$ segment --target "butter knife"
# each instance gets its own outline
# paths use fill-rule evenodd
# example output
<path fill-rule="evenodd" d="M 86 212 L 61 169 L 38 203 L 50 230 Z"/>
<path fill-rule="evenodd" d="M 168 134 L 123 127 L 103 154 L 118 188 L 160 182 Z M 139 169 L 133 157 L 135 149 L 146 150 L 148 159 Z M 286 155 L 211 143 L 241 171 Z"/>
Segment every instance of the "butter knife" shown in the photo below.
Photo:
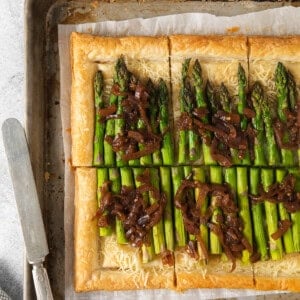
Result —
<path fill-rule="evenodd" d="M 23 234 L 28 262 L 33 266 L 32 270 L 37 299 L 40 300 L 52 300 L 53 298 L 49 280 L 47 272 L 43 265 L 45 258 L 49 253 L 45 230 L 42 217 L 41 210 L 36 188 L 24 129 L 18 120 L 10 118 L 6 120 L 2 126 L 3 140 L 11 177 Z"/>

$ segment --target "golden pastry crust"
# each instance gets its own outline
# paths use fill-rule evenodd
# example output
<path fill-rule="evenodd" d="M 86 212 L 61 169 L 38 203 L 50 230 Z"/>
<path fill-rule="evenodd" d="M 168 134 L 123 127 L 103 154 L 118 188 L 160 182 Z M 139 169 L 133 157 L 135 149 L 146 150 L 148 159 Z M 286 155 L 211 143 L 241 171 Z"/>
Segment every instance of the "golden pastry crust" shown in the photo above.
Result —
<path fill-rule="evenodd" d="M 275 37 L 271 37 L 262 36 L 258 37 L 249 37 L 248 42 L 249 40 L 249 57 L 254 60 L 257 59 L 269 60 L 284 61 L 289 61 L 293 62 L 298 60 L 299 62 L 300 56 L 300 36 L 293 36 Z"/>
<path fill-rule="evenodd" d="M 96 196 L 97 182 L 96 169 L 92 168 L 77 168 L 75 172 L 75 213 L 74 236 L 74 245 L 75 259 L 74 264 L 75 270 L 75 290 L 78 292 L 96 290 L 126 290 L 135 289 L 174 288 L 174 268 L 162 265 L 160 257 L 148 264 L 143 264 L 141 260 L 141 254 L 139 249 L 126 245 L 121 245 L 117 244 L 115 235 L 108 237 L 99 237 L 97 222 L 94 217 L 97 210 L 97 201 Z"/>
<path fill-rule="evenodd" d="M 235 270 L 231 273 L 232 263 L 231 261 L 224 262 L 219 256 L 211 256 L 206 264 L 204 261 L 197 261 L 189 256 L 184 250 L 180 251 L 176 251 L 175 258 L 176 289 L 181 291 L 192 288 L 233 288 L 237 289 L 246 288 L 254 288 L 253 266 L 249 264 L 243 264 L 238 261 Z"/>
<path fill-rule="evenodd" d="M 141 80 L 150 77 L 155 81 L 161 78 L 169 82 L 169 56 L 168 39 L 165 37 L 126 37 L 118 38 L 94 36 L 86 34 L 72 33 L 70 38 L 71 48 L 72 81 L 71 102 L 71 126 L 72 148 L 72 162 L 73 166 L 92 166 L 93 152 L 94 124 L 94 106 L 93 79 L 96 72 L 99 69 L 103 71 L 106 88 L 106 97 L 112 84 L 113 72 L 115 62 L 121 55 L 125 55 L 125 60 L 129 70 L 135 74 L 138 74 Z"/>
<path fill-rule="evenodd" d="M 216 36 L 183 35 L 174 35 L 170 37 L 170 48 L 171 56 L 173 56 L 185 58 L 190 57 L 197 58 L 200 60 L 204 59 L 221 60 L 243 60 L 247 58 L 247 38 L 244 36 Z"/>
<path fill-rule="evenodd" d="M 281 260 L 277 261 L 271 261 L 273 260 L 265 261 L 261 261 L 254 264 L 255 288 L 261 290 L 277 290 L 300 291 L 300 258 L 299 254 L 289 254 L 284 256 Z"/>

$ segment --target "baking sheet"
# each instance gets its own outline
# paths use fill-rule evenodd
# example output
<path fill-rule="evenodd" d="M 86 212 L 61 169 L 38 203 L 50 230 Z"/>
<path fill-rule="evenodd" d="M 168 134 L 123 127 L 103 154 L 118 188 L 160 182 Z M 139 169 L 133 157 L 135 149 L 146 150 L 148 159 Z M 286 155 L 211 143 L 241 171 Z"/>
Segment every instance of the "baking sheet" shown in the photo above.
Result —
<path fill-rule="evenodd" d="M 183 293 L 177 293 L 173 291 L 161 290 L 156 290 L 121 292 L 99 292 L 76 294 L 73 289 L 73 230 L 74 208 L 73 202 L 74 194 L 74 180 L 72 168 L 69 163 L 70 159 L 70 98 L 71 76 L 69 49 L 69 37 L 71 32 L 93 33 L 99 35 L 115 36 L 138 35 L 159 35 L 182 34 L 232 34 L 261 35 L 283 35 L 300 34 L 300 8 L 286 7 L 276 9 L 272 9 L 260 12 L 231 17 L 219 17 L 204 13 L 188 13 L 145 19 L 140 18 L 122 21 L 111 21 L 71 25 L 59 25 L 58 30 L 58 34 L 60 61 L 60 72 L 61 92 L 60 99 L 63 133 L 65 157 L 66 164 L 65 167 L 65 245 L 66 249 L 65 266 L 65 299 L 98 299 L 100 294 L 102 299 L 154 299 L 160 298 L 181 300 L 197 297 L 203 299 L 239 297 L 262 294 L 260 291 L 246 290 L 206 289 L 190 290 Z"/>

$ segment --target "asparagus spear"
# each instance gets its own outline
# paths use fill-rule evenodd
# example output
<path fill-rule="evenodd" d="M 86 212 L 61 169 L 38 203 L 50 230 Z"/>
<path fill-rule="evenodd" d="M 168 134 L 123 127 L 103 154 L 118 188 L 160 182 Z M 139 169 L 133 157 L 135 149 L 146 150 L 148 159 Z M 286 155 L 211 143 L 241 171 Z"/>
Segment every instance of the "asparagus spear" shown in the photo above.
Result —
<path fill-rule="evenodd" d="M 184 226 L 183 218 L 181 210 L 175 207 L 174 210 L 175 230 L 177 246 L 181 247 L 186 245 L 186 239 L 187 237 L 186 232 Z M 171 168 L 172 172 L 173 192 L 173 198 L 175 198 L 176 193 L 181 184 L 181 182 L 183 178 L 183 171 L 182 167 L 173 167 Z"/>
<path fill-rule="evenodd" d="M 264 217 L 263 207 L 263 203 L 259 203 L 252 205 L 252 212 L 253 224 L 254 236 L 258 251 L 260 254 L 263 261 L 268 259 L 268 253 L 266 235 L 264 228 L 265 216 Z M 250 190 L 251 194 L 256 195 L 258 194 L 258 190 L 260 178 L 260 170 L 257 168 L 251 168 L 250 171 Z"/>
<path fill-rule="evenodd" d="M 231 112 L 230 101 L 230 97 L 229 92 L 225 85 L 222 83 L 220 87 L 219 98 L 220 96 L 220 103 L 222 107 L 222 109 L 226 112 L 230 113 Z"/>
<path fill-rule="evenodd" d="M 238 71 L 238 99 L 237 110 L 241 117 L 241 123 L 240 121 L 241 130 L 244 131 L 247 129 L 247 125 L 248 123 L 247 119 L 244 115 L 244 110 L 247 106 L 247 94 L 246 90 L 247 86 L 247 81 L 245 71 L 241 64 L 239 64 Z M 247 150 L 244 157 L 240 163 L 245 164 L 249 165 L 250 163 L 250 155 L 248 150 Z"/>
<path fill-rule="evenodd" d="M 285 250 L 286 253 L 293 253 L 294 251 L 293 237 L 292 232 L 292 228 L 289 228 L 282 237 Z M 279 211 L 279 215 L 281 220 L 290 220 L 290 218 L 289 214 L 286 209 L 283 205 L 283 203 L 279 203 L 278 205 Z M 277 169 L 276 172 L 276 178 L 277 182 L 281 182 L 284 178 L 286 174 L 286 171 L 282 169 Z"/>
<path fill-rule="evenodd" d="M 150 121 L 153 132 L 156 134 L 158 133 L 158 118 L 159 106 L 158 102 L 157 91 L 152 81 L 150 79 L 147 84 L 147 90 L 149 91 L 150 107 L 151 105 L 150 114 Z M 161 165 L 162 163 L 161 153 L 160 150 L 156 150 L 152 155 L 153 164 L 156 165 Z"/>
<path fill-rule="evenodd" d="M 140 158 L 140 165 L 144 166 L 148 166 L 152 164 L 152 157 L 150 153 L 149 155 L 143 156 Z M 145 128 L 145 124 L 144 124 L 143 120 L 139 119 L 137 125 L 138 129 L 143 129 Z M 144 147 L 144 145 L 140 144 L 139 143 L 139 148 L 141 151 Z"/>
<path fill-rule="evenodd" d="M 287 81 L 288 93 L 289 103 L 292 110 L 293 110 L 296 108 L 297 102 L 297 90 L 294 78 L 290 71 L 287 71 Z"/>
<path fill-rule="evenodd" d="M 292 227 L 292 231 L 294 247 L 295 252 L 300 252 L 300 211 L 295 211 L 297 212 L 291 213 L 291 219 L 293 223 Z M 294 175 L 296 179 L 296 183 L 295 188 L 296 192 L 300 192 L 300 172 L 299 168 L 295 169 L 289 169 L 289 173 L 293 174 Z"/>
<path fill-rule="evenodd" d="M 224 168 L 224 182 L 229 186 L 233 196 L 235 204 L 238 206 L 237 199 L 237 181 L 236 168 L 232 167 L 227 167 L 229 168 Z M 228 258 L 225 253 L 222 253 L 222 261 L 228 261 Z"/>
<path fill-rule="evenodd" d="M 191 116 L 194 108 L 194 98 L 191 85 L 189 81 L 189 79 L 187 75 L 185 79 L 183 82 L 183 89 L 182 91 L 183 103 L 185 106 L 185 111 Z M 199 140 L 197 134 L 192 130 L 188 130 L 187 135 L 188 133 L 188 145 L 189 149 L 188 154 L 188 160 L 191 161 L 195 161 L 198 157 L 199 159 Z"/>
<path fill-rule="evenodd" d="M 145 157 L 141 157 L 139 160 L 139 158 L 135 159 L 132 159 L 128 161 L 128 165 L 131 166 L 135 166 L 135 167 L 140 165 L 143 161 L 142 159 Z M 140 129 L 139 126 L 143 126 L 143 122 L 140 118 L 138 121 L 138 122 L 133 125 L 132 125 L 130 129 L 133 130 Z M 129 87 L 132 84 L 136 84 L 138 81 L 133 74 L 130 74 L 130 78 Z M 139 149 L 142 149 L 143 147 L 140 143 L 138 146 Z M 148 157 L 150 156 L 146 156 L 146 162 Z M 151 159 L 151 156 L 150 157 Z M 150 163 L 151 165 L 151 162 Z"/>
<path fill-rule="evenodd" d="M 275 74 L 275 84 L 277 92 L 277 98 L 278 104 L 277 109 L 277 113 L 280 121 L 285 123 L 287 120 L 287 118 L 285 114 L 285 109 L 289 109 L 288 96 L 288 78 L 287 71 L 283 64 L 279 62 L 276 69 Z M 282 164 L 285 166 L 289 166 L 293 165 L 294 162 L 293 153 L 291 150 L 287 149 L 281 149 L 282 160 Z M 283 138 L 284 142 L 288 142 L 289 138 L 289 133 L 286 133 Z"/>
<path fill-rule="evenodd" d="M 143 156 L 140 159 L 140 165 L 145 166 L 145 165 L 147 166 L 152 165 L 152 156 L 150 153 L 149 155 Z M 146 125 L 142 119 L 141 118 L 138 120 L 137 127 L 139 129 L 145 129 L 146 127 Z M 149 78 L 149 82 L 148 81 L 147 86 L 148 88 L 151 84 L 151 87 L 153 87 L 153 85 L 150 79 Z M 144 147 L 144 145 L 143 144 L 139 144 L 139 148 L 141 151 Z"/>
<path fill-rule="evenodd" d="M 204 183 L 206 181 L 205 178 L 205 169 L 203 168 L 198 168 L 193 168 L 193 175 L 194 173 L 193 179 L 200 182 Z M 200 234 L 203 241 L 207 249 L 208 249 L 209 243 L 209 234 L 207 225 L 201 224 L 200 225 Z M 201 215 L 204 215 L 207 209 L 208 205 L 208 200 L 206 196 L 204 203 L 202 204 L 200 209 Z M 195 191 L 195 202 L 196 200 L 197 202 L 200 191 L 199 188 L 196 188 Z M 198 251 L 200 252 L 201 251 L 201 247 L 198 247 Z M 199 253 L 199 256 L 201 257 L 204 255 L 201 253 Z"/>
<path fill-rule="evenodd" d="M 142 246 L 142 259 L 143 263 L 147 263 L 155 258 L 155 253 L 153 243 L 153 238 L 151 238 L 150 241 L 150 245 L 148 246 L 147 247 L 144 243 Z M 143 169 L 141 168 L 134 168 L 133 171 L 135 183 L 136 188 L 137 188 L 142 185 L 140 184 L 142 183 L 137 180 L 137 177 L 143 173 Z M 148 193 L 144 193 L 143 196 L 145 204 L 147 205 L 149 201 L 149 195 Z"/>
<path fill-rule="evenodd" d="M 121 190 L 121 181 L 120 176 L 119 169 L 115 168 L 110 168 L 109 171 L 109 179 L 111 182 L 111 191 L 114 193 L 119 194 Z M 117 217 L 116 219 L 116 234 L 117 242 L 120 244 L 125 244 L 128 242 L 127 241 L 124 228 L 122 223 Z"/>
<path fill-rule="evenodd" d="M 111 145 L 105 140 L 104 141 L 104 162 L 106 166 L 111 166 L 115 165 L 115 154 L 113 150 Z M 115 120 L 113 119 L 109 119 L 106 123 L 106 127 L 105 136 L 108 136 L 113 137 L 115 134 Z M 114 94 L 112 91 L 109 100 L 109 104 L 112 105 L 116 105 L 118 100 L 118 96 Z M 117 84 L 116 83 L 115 75 L 114 79 L 113 84 Z"/>
<path fill-rule="evenodd" d="M 193 74 L 194 82 L 196 97 L 196 104 L 198 108 L 207 108 L 208 105 L 207 105 L 205 97 L 204 84 L 202 76 L 202 70 L 199 61 L 196 59 L 195 63 L 193 67 Z M 202 146 L 204 163 L 206 165 L 210 165 L 215 164 L 215 162 L 211 155 L 210 148 L 210 146 L 203 142 Z M 201 120 L 204 124 L 208 124 L 209 121 L 207 116 L 203 116 Z M 207 138 L 211 138 L 211 132 L 206 132 Z"/>
<path fill-rule="evenodd" d="M 209 80 L 207 80 L 206 87 L 205 91 L 206 93 L 207 100 L 209 104 L 210 113 L 213 114 L 217 112 L 218 108 L 218 107 L 215 94 L 212 86 Z"/>
<path fill-rule="evenodd" d="M 247 105 L 246 92 L 247 81 L 245 71 L 241 64 L 239 62 L 238 71 L 238 101 L 237 108 L 238 112 L 241 116 L 241 128 L 242 130 L 246 130 L 247 126 L 247 119 L 244 115 L 244 109 L 245 109 Z"/>
<path fill-rule="evenodd" d="M 256 131 L 256 135 L 254 143 L 254 153 L 255 157 L 254 161 L 254 165 L 259 166 L 266 165 L 266 164 L 263 147 L 264 143 L 264 134 L 263 117 L 262 113 L 263 91 L 262 87 L 259 82 L 255 82 L 253 88 L 251 95 L 251 98 L 256 115 L 255 116 L 252 120 L 253 126 Z"/>
<path fill-rule="evenodd" d="M 222 83 L 220 87 L 219 95 L 220 101 L 222 108 L 225 112 L 230 113 L 231 111 L 230 102 L 231 104 L 229 92 L 225 85 Z M 233 162 L 236 164 L 238 164 L 240 163 L 240 159 L 238 157 L 238 151 L 237 149 L 233 149 L 231 148 L 230 150 Z"/>
<path fill-rule="evenodd" d="M 237 173 L 237 190 L 238 198 L 239 214 L 242 220 L 244 225 L 243 232 L 244 235 L 250 244 L 253 245 L 252 238 L 252 227 L 251 220 L 249 203 L 248 194 L 248 183 L 247 168 L 245 167 L 237 167 L 236 171 Z M 251 252 L 250 254 L 248 250 L 243 250 L 242 255 L 242 261 L 246 263 L 250 262 L 250 258 Z"/>
<path fill-rule="evenodd" d="M 166 167 L 161 167 L 160 170 L 161 186 L 162 192 L 166 193 L 167 202 L 164 214 L 164 229 L 166 244 L 167 249 L 173 251 L 174 249 L 173 223 L 172 213 L 172 199 L 171 176 L 170 169 Z M 160 108 L 159 116 L 160 118 L 160 128 L 161 134 L 168 130 L 169 122 L 169 99 L 168 90 L 165 82 L 160 78 L 158 88 L 158 101 Z M 171 165 L 174 161 L 173 146 L 171 132 L 169 131 L 165 133 L 162 145 L 161 151 L 163 163 L 165 165 Z"/>
<path fill-rule="evenodd" d="M 170 122 L 169 117 L 169 95 L 167 86 L 164 80 L 160 78 L 158 85 L 158 101 L 160 109 L 159 115 L 160 123 L 160 132 L 165 135 L 164 136 L 163 138 L 161 150 L 162 158 L 164 165 L 170 165 L 174 163 L 173 145 L 171 132 L 169 126 Z"/>
<path fill-rule="evenodd" d="M 211 254 L 220 254 L 222 253 L 222 249 L 221 244 L 218 237 L 215 233 L 210 231 L 210 244 Z M 210 182 L 213 183 L 222 184 L 222 168 L 218 166 L 211 166 L 210 169 Z M 212 218 L 212 222 L 214 223 L 218 223 L 217 220 L 217 216 L 222 213 L 220 209 L 215 207 L 213 213 Z M 211 196 L 211 204 L 214 208 L 216 200 L 215 196 L 214 195 L 212 198 Z"/>
<path fill-rule="evenodd" d="M 229 186 L 233 194 L 234 200 L 237 205 L 237 194 L 236 196 L 237 190 L 237 173 L 236 168 L 232 167 L 228 168 L 224 168 L 224 180 Z"/>
<path fill-rule="evenodd" d="M 155 253 L 158 254 L 162 253 L 165 250 L 166 246 L 164 232 L 163 218 L 157 224 L 153 226 L 153 238 Z M 159 173 L 157 169 L 152 168 L 150 171 L 151 183 L 155 188 L 159 189 Z M 150 191 L 149 200 L 151 204 L 153 204 L 157 201 L 156 200 L 153 196 L 151 192 Z"/>
<path fill-rule="evenodd" d="M 298 112 L 300 109 L 300 100 L 298 100 L 298 104 L 297 103 L 297 95 L 298 97 L 295 81 L 292 74 L 288 71 L 288 82 L 289 100 L 291 110 L 295 110 L 297 108 L 297 104 L 298 106 Z M 300 149 L 298 149 L 298 162 L 300 165 Z"/>
<path fill-rule="evenodd" d="M 278 230 L 278 218 L 277 205 L 268 201 L 266 199 L 264 204 L 266 213 L 266 218 L 268 233 L 269 241 L 270 253 L 272 260 L 278 260 L 282 258 L 283 249 L 282 245 L 281 238 L 274 240 L 271 236 L 272 234 Z M 263 187 L 267 192 L 269 187 L 273 184 L 274 179 L 273 170 L 269 169 L 262 169 L 261 172 L 261 178 Z"/>
<path fill-rule="evenodd" d="M 188 70 L 190 62 L 191 59 L 186 59 L 183 64 L 182 67 L 182 76 L 181 81 L 180 100 L 179 98 L 180 104 L 180 109 L 181 113 L 185 112 L 186 108 L 184 93 L 185 87 L 184 89 L 185 84 L 188 74 Z M 180 130 L 179 134 L 178 157 L 178 164 L 182 164 L 186 163 L 187 147 L 187 135 L 185 130 Z"/>
<path fill-rule="evenodd" d="M 115 80 L 119 87 L 120 96 L 118 94 L 117 101 L 118 106 L 117 110 L 117 114 L 122 114 L 123 112 L 122 101 L 124 97 L 125 96 L 121 94 L 128 90 L 130 75 L 129 71 L 128 71 L 123 57 L 120 57 L 117 61 L 115 68 Z M 125 122 L 123 118 L 120 118 L 115 120 L 115 135 L 122 135 L 124 130 Z M 123 151 L 120 151 L 116 153 L 116 162 L 117 166 L 125 166 L 126 162 L 122 160 Z"/>
<path fill-rule="evenodd" d="M 172 202 L 171 204 L 172 198 L 171 177 L 171 175 L 170 168 L 166 167 L 160 167 L 161 190 L 163 192 L 164 192 L 167 198 L 167 202 L 164 213 L 164 229 L 166 244 L 167 249 L 171 251 L 175 250 L 174 249 L 174 244 L 175 244 L 173 232 L 173 221 L 172 214 L 173 216 L 172 206 Z"/>
<path fill-rule="evenodd" d="M 101 188 L 104 183 L 104 182 L 108 180 L 108 174 L 107 169 L 101 168 L 102 169 L 97 169 L 97 194 L 98 206 L 100 206 L 101 196 L 102 198 L 101 192 Z M 112 231 L 111 225 L 107 227 L 100 227 L 99 230 L 99 235 L 102 236 L 106 236 L 111 235 Z"/>
<path fill-rule="evenodd" d="M 266 138 L 267 142 L 266 147 L 267 147 L 268 159 L 269 165 L 275 166 L 279 164 L 280 160 L 280 157 L 275 138 L 270 109 L 269 103 L 263 100 L 262 105 L 262 110 L 263 118 L 265 126 Z"/>
<path fill-rule="evenodd" d="M 192 167 L 190 166 L 185 166 L 183 167 L 184 171 L 184 176 L 185 178 L 189 178 L 191 176 L 192 172 Z M 192 189 L 189 189 L 188 192 L 188 199 L 194 199 L 194 193 Z M 189 240 L 194 241 L 196 239 L 195 235 L 189 234 Z"/>
<path fill-rule="evenodd" d="M 104 160 L 104 149 L 103 147 L 105 131 L 105 125 L 101 120 L 98 110 L 104 107 L 103 92 L 104 84 L 103 75 L 101 71 L 97 71 L 97 72 L 94 79 L 94 89 L 95 111 L 95 131 L 94 136 L 93 165 L 95 166 L 99 166 L 103 164 Z"/>

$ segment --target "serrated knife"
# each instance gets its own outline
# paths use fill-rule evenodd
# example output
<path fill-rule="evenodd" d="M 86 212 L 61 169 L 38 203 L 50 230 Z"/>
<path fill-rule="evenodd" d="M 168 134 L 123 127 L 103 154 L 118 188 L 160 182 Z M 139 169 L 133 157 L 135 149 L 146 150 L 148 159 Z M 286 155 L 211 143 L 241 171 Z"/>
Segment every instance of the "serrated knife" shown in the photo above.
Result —
<path fill-rule="evenodd" d="M 45 258 L 49 253 L 45 230 L 35 183 L 24 129 L 18 120 L 10 118 L 6 120 L 2 126 L 3 140 L 11 177 L 20 220 L 22 228 L 28 262 L 33 266 L 32 270 L 37 299 L 40 300 L 52 300 L 53 298 L 48 276 L 47 272 L 43 265 Z"/>

